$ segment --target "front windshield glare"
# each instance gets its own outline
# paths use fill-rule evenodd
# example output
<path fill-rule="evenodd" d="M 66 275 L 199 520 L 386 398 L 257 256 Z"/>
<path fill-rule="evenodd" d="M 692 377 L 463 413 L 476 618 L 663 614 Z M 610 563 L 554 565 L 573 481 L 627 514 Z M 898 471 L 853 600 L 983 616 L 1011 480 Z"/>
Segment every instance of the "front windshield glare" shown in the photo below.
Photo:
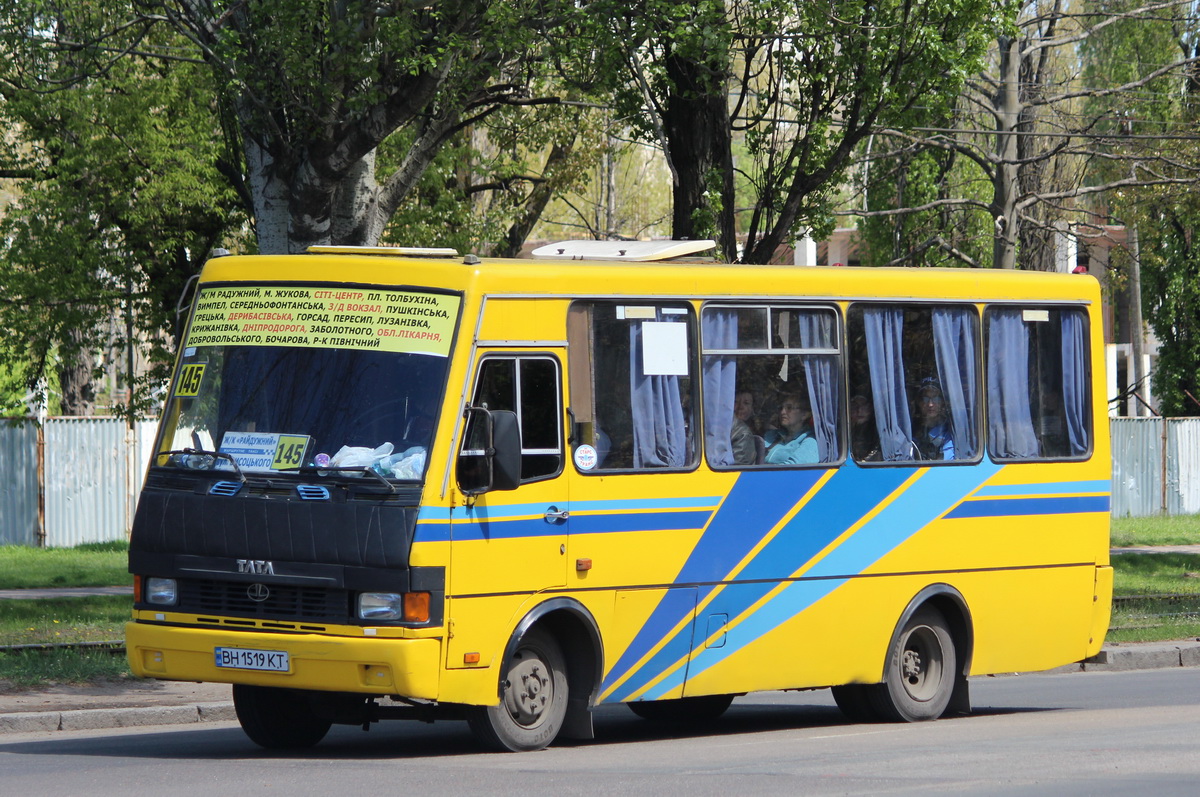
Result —
<path fill-rule="evenodd" d="M 263 336 L 245 346 L 245 299 L 228 300 L 214 288 L 202 293 L 196 319 L 213 319 L 207 324 L 194 322 L 186 344 L 210 341 L 216 345 L 187 345 L 165 414 L 157 464 L 174 468 L 233 470 L 234 462 L 242 472 L 294 473 L 311 467 L 325 473 L 345 473 L 366 467 L 387 478 L 414 480 L 422 478 L 447 377 L 450 332 L 457 309 L 456 297 L 434 296 L 440 302 L 452 301 L 438 333 L 429 332 L 416 351 L 396 351 L 397 344 L 367 349 L 371 334 L 382 336 L 398 327 L 396 320 L 409 318 L 400 306 L 381 302 L 355 317 L 319 312 L 319 302 L 310 299 L 305 313 L 293 313 L 286 343 L 303 345 L 266 345 Z M 324 345 L 323 324 L 340 324 L 339 347 Z M 278 308 L 280 302 L 255 297 L 259 305 Z M 443 334 L 444 340 L 430 345 L 433 334 Z M 358 332 L 362 342 L 344 336 Z"/>

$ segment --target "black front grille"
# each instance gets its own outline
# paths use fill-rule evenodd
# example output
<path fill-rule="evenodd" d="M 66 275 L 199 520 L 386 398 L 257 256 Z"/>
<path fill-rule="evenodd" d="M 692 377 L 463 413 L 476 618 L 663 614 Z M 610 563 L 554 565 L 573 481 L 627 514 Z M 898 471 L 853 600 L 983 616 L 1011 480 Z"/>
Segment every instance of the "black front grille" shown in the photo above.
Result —
<path fill-rule="evenodd" d="M 344 623 L 352 622 L 352 594 L 349 590 L 314 587 L 300 587 L 262 583 L 228 582 L 209 580 L 186 579 L 179 582 L 179 603 L 176 610 L 191 613 L 299 622 Z"/>

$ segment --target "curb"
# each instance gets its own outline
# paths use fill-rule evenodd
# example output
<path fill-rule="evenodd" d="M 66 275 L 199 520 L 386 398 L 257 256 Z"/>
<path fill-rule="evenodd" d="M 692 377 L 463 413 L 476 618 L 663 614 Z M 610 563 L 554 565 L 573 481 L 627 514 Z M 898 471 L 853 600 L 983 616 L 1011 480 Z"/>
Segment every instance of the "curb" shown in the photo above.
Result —
<path fill-rule="evenodd" d="M 236 721 L 236 716 L 232 702 L 218 702 L 175 706 L 91 709 L 0 714 L 0 734 L 63 731 L 95 730 L 130 727 L 189 724 L 209 722 Z"/>

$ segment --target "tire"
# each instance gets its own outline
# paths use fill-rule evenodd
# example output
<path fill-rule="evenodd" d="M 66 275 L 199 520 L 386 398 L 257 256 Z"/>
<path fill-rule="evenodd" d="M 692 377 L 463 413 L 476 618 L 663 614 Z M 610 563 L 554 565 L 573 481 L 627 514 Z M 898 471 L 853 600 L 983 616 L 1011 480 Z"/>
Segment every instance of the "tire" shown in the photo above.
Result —
<path fill-rule="evenodd" d="M 536 627 L 525 634 L 511 657 L 504 662 L 499 705 L 473 707 L 468 716 L 468 723 L 476 738 L 487 748 L 498 751 L 524 752 L 542 749 L 552 743 L 562 727 L 568 703 L 568 687 L 565 661 L 560 647 L 553 637 Z"/>
<path fill-rule="evenodd" d="M 308 748 L 320 742 L 330 729 L 332 722 L 316 716 L 310 707 L 304 692 L 266 687 L 245 685 L 233 685 L 233 699 L 236 715 L 246 735 L 255 743 L 264 748 L 279 750 Z"/>
<path fill-rule="evenodd" d="M 712 695 L 651 701 L 639 701 L 626 704 L 635 715 L 650 721 L 668 723 L 698 723 L 714 721 L 728 710 L 734 695 Z"/>
<path fill-rule="evenodd" d="M 853 722 L 858 723 L 878 722 L 880 718 L 871 705 L 870 692 L 878 687 L 878 685 L 851 684 L 832 687 L 831 691 L 836 704 L 846 717 Z"/>
<path fill-rule="evenodd" d="M 926 605 L 914 613 L 904 625 L 890 654 L 883 683 L 866 688 L 870 707 L 882 720 L 914 722 L 937 719 L 945 712 L 952 696 L 957 666 L 957 655 L 945 618 L 938 610 Z"/>

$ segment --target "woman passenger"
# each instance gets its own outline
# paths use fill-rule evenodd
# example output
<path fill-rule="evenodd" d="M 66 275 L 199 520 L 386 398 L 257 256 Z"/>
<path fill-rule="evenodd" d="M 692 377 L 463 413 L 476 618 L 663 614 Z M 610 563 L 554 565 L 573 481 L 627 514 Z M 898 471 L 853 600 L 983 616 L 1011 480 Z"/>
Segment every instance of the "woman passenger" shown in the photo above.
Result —
<path fill-rule="evenodd" d="M 779 411 L 781 429 L 769 432 L 766 439 L 767 446 L 765 460 L 768 464 L 809 464 L 818 462 L 819 458 L 818 444 L 813 434 L 811 413 L 807 401 L 798 393 L 784 394 Z"/>

